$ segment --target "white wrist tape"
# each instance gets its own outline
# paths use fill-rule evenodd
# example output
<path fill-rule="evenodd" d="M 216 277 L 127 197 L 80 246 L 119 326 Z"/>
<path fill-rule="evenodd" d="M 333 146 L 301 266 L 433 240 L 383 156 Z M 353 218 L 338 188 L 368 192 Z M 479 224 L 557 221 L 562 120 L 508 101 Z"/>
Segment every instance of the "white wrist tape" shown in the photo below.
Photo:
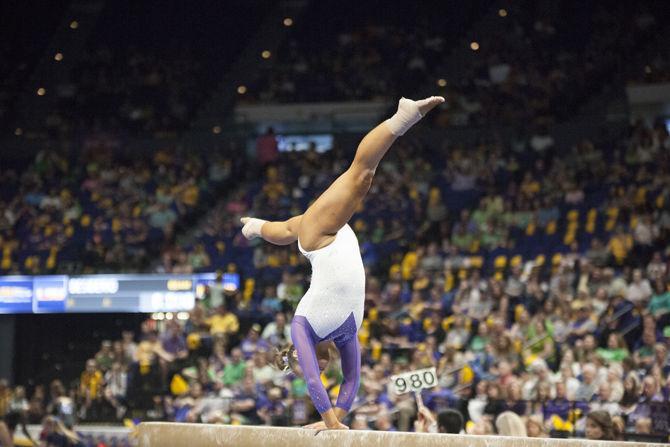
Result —
<path fill-rule="evenodd" d="M 261 228 L 267 221 L 262 219 L 254 218 L 243 218 L 244 225 L 242 229 L 243 235 L 248 239 L 253 239 L 257 237 L 261 237 Z"/>
<path fill-rule="evenodd" d="M 390 118 L 385 121 L 385 122 L 391 133 L 397 136 L 403 135 L 415 124 L 422 118 L 417 102 L 403 97 L 399 100 L 397 112 Z"/>

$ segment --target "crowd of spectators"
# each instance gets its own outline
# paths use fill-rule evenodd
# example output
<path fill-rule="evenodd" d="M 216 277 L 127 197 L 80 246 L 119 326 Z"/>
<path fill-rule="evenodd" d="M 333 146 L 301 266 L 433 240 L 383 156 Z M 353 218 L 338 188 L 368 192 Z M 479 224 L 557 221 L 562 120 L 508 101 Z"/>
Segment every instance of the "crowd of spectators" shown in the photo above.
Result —
<path fill-rule="evenodd" d="M 522 429 L 530 436 L 573 434 L 620 439 L 633 433 L 659 435 L 667 431 L 670 386 L 668 261 L 667 242 L 669 236 L 667 130 L 636 124 L 625 141 L 601 143 L 608 151 L 586 140 L 571 150 L 556 148 L 548 135 L 535 135 L 522 145 L 490 141 L 469 149 L 431 146 L 431 140 L 409 137 L 397 144 L 380 166 L 364 209 L 353 218 L 367 271 L 365 320 L 359 334 L 363 355 L 362 385 L 347 424 L 356 429 L 439 431 L 447 409 L 461 415 L 465 432 L 484 434 Z M 178 249 L 184 265 L 165 262 L 157 268 L 168 271 L 190 265 L 194 270 L 211 268 L 207 263 L 243 274 L 241 290 L 222 289 L 219 278 L 185 320 L 170 313 L 145 321 L 137 338 L 127 332 L 121 340 L 106 342 L 88 363 L 76 386 L 66 387 L 56 381 L 45 394 L 38 386 L 28 401 L 27 417 L 36 422 L 45 414 L 57 414 L 62 421 L 118 421 L 126 418 L 238 424 L 301 425 L 315 418 L 302 377 L 272 368 L 276 350 L 290 341 L 290 318 L 309 281 L 309 263 L 289 249 L 249 243 L 241 237 L 234 217 L 247 214 L 267 218 L 284 218 L 302 211 L 309 200 L 346 166 L 347 153 L 337 148 L 329 152 L 283 153 L 254 181 L 238 183 Z M 436 366 L 439 386 L 423 392 L 423 405 L 417 405 L 412 395 L 395 396 L 387 387 L 391 374 Z M 322 378 L 332 396 L 337 394 L 340 375 L 336 351 Z M 20 390 L 6 393 L 6 403 L 26 393 Z M 48 409 L 45 404 L 62 398 L 66 404 Z M 433 160 L 446 158 L 443 171 Z"/>
<path fill-rule="evenodd" d="M 443 140 L 435 129 L 399 140 L 379 167 L 365 205 L 350 222 L 358 237 L 367 274 L 365 318 L 359 334 L 363 366 L 360 391 L 346 423 L 353 429 L 440 431 L 531 436 L 581 435 L 595 439 L 622 439 L 632 435 L 662 435 L 670 432 L 670 248 L 670 139 L 664 122 L 632 125 L 626 137 L 583 141 L 571 148 L 559 147 L 543 126 L 510 141 L 491 135 L 470 146 Z M 218 270 L 242 275 L 240 290 L 223 288 L 220 275 L 189 315 L 157 314 L 143 323 L 138 334 L 124 332 L 119 340 L 106 340 L 85 364 L 78 380 L 25 388 L 0 381 L 0 418 L 45 424 L 44 433 L 77 442 L 71 429 L 76 422 L 120 422 L 127 419 L 240 424 L 301 425 L 317 418 L 301 375 L 273 368 L 276 352 L 290 341 L 290 322 L 296 305 L 309 285 L 309 263 L 293 249 L 244 240 L 236 223 L 241 215 L 281 220 L 300 213 L 349 163 L 352 153 L 337 144 L 330 152 L 285 152 L 249 166 L 235 145 L 204 155 L 181 148 L 123 155 L 118 131 L 177 132 L 187 125 L 203 89 L 197 57 L 175 49 L 177 57 L 103 43 L 88 47 L 70 81 L 58 87 L 59 102 L 49 125 L 90 129 L 76 158 L 59 150 L 42 150 L 26 170 L 0 170 L 0 272 L 4 274 L 146 271 L 181 273 Z M 588 24 L 574 14 L 564 21 L 561 7 L 540 12 L 529 2 L 498 11 L 500 27 L 476 38 L 478 47 L 463 64 L 462 78 L 445 80 L 450 104 L 437 123 L 449 124 L 520 123 L 539 117 L 565 118 L 598 82 L 659 25 L 652 11 L 631 4 L 609 11 L 591 2 Z M 392 95 L 402 85 L 434 85 L 451 47 L 437 13 L 409 34 L 399 18 L 363 26 L 354 20 L 339 33 L 325 32 L 305 39 L 305 28 L 296 26 L 269 73 L 245 96 L 245 101 L 367 100 Z M 422 393 L 421 403 L 412 394 L 394 395 L 388 385 L 393 374 L 436 366 L 439 385 Z M 341 375 L 335 350 L 321 380 L 334 397 Z M 613 26 L 616 16 L 634 16 L 624 27 Z M 206 209 L 210 211 L 194 226 L 194 217 Z M 320 15 L 319 4 L 304 19 Z M 228 185 L 221 200 L 215 192 Z"/>
<path fill-rule="evenodd" d="M 421 93 L 429 93 L 439 89 L 447 98 L 447 105 L 436 119 L 443 125 L 516 125 L 537 120 L 566 120 L 589 98 L 601 91 L 620 73 L 644 74 L 645 61 L 631 65 L 629 61 L 654 40 L 664 24 L 656 20 L 658 6 L 647 2 L 620 4 L 613 8 L 597 2 L 566 1 L 549 3 L 526 1 L 507 4 L 480 3 L 473 5 L 476 15 L 465 9 L 456 25 L 449 21 L 454 11 L 446 4 L 443 11 L 431 4 L 424 10 L 415 5 L 379 14 L 383 7 L 376 3 L 365 8 L 348 1 L 364 21 L 351 20 L 349 7 L 335 8 L 328 2 L 314 3 L 297 25 L 293 27 L 285 44 L 257 82 L 241 100 L 247 102 L 303 102 L 384 99 L 420 92 L 407 91 L 407 86 L 421 86 Z M 474 24 L 479 20 L 487 24 L 480 32 L 475 24 L 465 41 L 462 33 L 453 33 L 469 21 Z M 659 48 L 664 48 L 662 38 L 657 38 Z M 663 58 L 655 56 L 656 64 L 662 64 Z M 496 20 L 488 20 L 490 15 L 497 15 Z M 658 74 L 662 70 L 648 68 Z"/>
<path fill-rule="evenodd" d="M 221 78 L 257 30 L 267 11 L 268 1 L 218 3 L 210 0 L 203 1 L 195 8 L 174 2 L 157 5 L 123 0 L 101 4 L 99 13 L 78 15 L 67 9 L 67 2 L 59 1 L 48 6 L 40 5 L 40 21 L 31 26 L 29 35 L 36 41 L 20 41 L 18 31 L 5 37 L 7 41 L 13 40 L 11 45 L 0 47 L 0 54 L 7 57 L 8 64 L 3 64 L 0 88 L 0 117 L 9 120 L 19 129 L 15 135 L 19 137 L 30 130 L 34 134 L 71 140 L 94 130 L 133 136 L 175 137 L 188 128 L 198 107 L 218 88 Z M 16 105 L 28 95 L 34 96 L 39 86 L 44 89 L 39 105 L 45 114 L 33 115 L 33 111 Z M 17 22 L 24 23 L 33 12 L 28 5 L 24 9 L 14 5 L 15 10 L 7 9 L 5 17 L 17 17 Z M 32 73 L 39 64 L 51 66 L 48 78 Z M 243 23 L 235 34 L 227 31 Z M 85 20 L 96 20 L 93 26 Z"/>
<path fill-rule="evenodd" d="M 62 273 L 141 271 L 151 264 L 149 260 L 160 256 L 161 249 L 172 246 L 176 227 L 192 219 L 203 206 L 213 200 L 211 195 L 229 179 L 234 162 L 230 156 L 234 146 L 226 146 L 216 153 L 205 156 L 182 149 L 168 148 L 125 157 L 117 152 L 119 141 L 109 135 L 104 134 L 86 139 L 81 157 L 75 161 L 56 150 L 44 150 L 38 153 L 32 163 L 24 170 L 2 169 L 3 180 L 0 195 L 0 243 L 1 249 L 0 272 L 6 274 L 27 273 L 31 274 Z M 208 266 L 205 258 L 199 267 Z"/>

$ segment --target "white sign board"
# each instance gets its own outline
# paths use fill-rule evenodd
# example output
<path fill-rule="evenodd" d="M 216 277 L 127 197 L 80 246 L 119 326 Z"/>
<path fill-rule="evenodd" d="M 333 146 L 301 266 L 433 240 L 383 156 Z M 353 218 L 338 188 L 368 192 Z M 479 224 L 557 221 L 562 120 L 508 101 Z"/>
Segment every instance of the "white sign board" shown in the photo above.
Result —
<path fill-rule="evenodd" d="M 407 392 L 416 392 L 436 386 L 438 381 L 435 367 L 427 368 L 428 369 L 417 370 L 393 376 L 390 379 L 390 386 L 392 391 L 396 394 L 403 394 Z"/>

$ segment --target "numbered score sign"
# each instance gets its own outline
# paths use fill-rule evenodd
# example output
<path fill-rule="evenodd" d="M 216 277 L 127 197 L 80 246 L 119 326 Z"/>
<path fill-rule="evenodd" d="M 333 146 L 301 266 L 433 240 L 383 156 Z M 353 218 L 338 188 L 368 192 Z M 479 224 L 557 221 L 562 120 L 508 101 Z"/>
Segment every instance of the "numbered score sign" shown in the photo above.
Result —
<path fill-rule="evenodd" d="M 437 385 L 437 377 L 435 367 L 427 368 L 428 369 L 417 370 L 393 376 L 390 379 L 390 384 L 392 391 L 396 394 L 403 394 L 407 392 L 418 392 L 424 389 L 431 388 Z"/>

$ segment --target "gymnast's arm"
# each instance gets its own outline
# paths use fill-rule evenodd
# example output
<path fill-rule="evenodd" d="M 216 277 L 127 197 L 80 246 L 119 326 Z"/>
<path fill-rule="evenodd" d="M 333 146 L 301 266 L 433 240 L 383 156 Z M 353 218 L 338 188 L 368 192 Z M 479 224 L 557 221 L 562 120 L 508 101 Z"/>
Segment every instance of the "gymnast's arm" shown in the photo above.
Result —
<path fill-rule="evenodd" d="M 267 241 L 276 245 L 288 245 L 298 240 L 298 236 L 302 215 L 298 215 L 291 218 L 285 221 L 275 221 L 271 222 L 261 219 L 246 217 L 241 218 L 241 221 L 244 225 L 242 232 L 247 239 L 251 239 L 260 237 Z"/>

